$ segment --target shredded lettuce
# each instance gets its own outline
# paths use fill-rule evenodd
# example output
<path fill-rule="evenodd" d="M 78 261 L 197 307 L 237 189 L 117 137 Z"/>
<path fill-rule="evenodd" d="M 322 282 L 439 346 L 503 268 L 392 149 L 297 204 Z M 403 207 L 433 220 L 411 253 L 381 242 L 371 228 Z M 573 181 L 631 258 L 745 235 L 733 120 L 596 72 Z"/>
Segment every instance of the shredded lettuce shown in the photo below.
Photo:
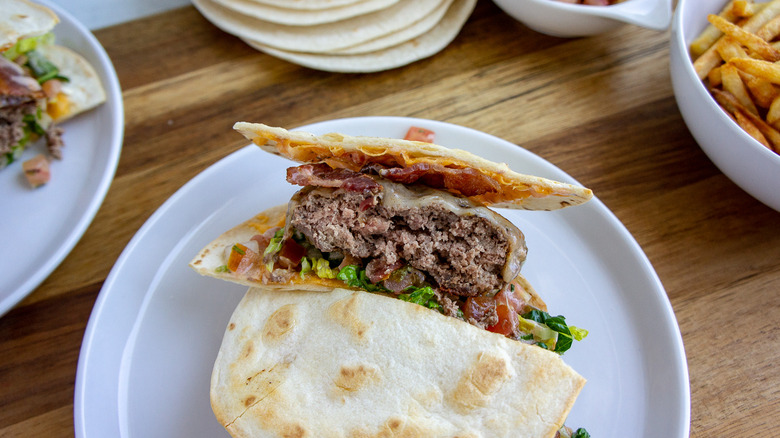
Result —
<path fill-rule="evenodd" d="M 386 289 L 379 285 L 371 283 L 366 274 L 365 270 L 359 268 L 355 265 L 349 265 L 340 269 L 339 273 L 337 274 L 336 278 L 344 282 L 349 286 L 361 288 L 370 292 L 388 292 Z"/>
<path fill-rule="evenodd" d="M 536 344 L 561 354 L 571 348 L 573 339 L 581 340 L 588 334 L 587 330 L 574 327 L 574 334 L 571 327 L 567 325 L 563 316 L 551 316 L 546 312 L 536 309 L 521 315 L 520 325 L 522 330 L 532 334 Z M 548 331 L 536 326 L 541 325 L 545 326 Z M 525 330 L 530 326 L 533 330 Z M 529 324 L 532 322 L 537 324 Z"/>
<path fill-rule="evenodd" d="M 313 262 L 313 269 L 315 273 L 318 277 L 323 278 L 331 279 L 336 278 L 336 274 L 333 269 L 331 269 L 328 261 L 324 259 L 320 258 Z"/>
<path fill-rule="evenodd" d="M 264 251 L 263 255 L 263 259 L 265 262 L 266 269 L 270 272 L 273 271 L 274 260 L 274 256 L 281 250 L 284 234 L 284 229 L 278 229 L 274 235 L 268 245 Z"/>
<path fill-rule="evenodd" d="M 404 301 L 415 303 L 434 310 L 440 310 L 441 306 L 436 299 L 433 289 L 429 286 L 416 288 L 412 287 L 406 289 L 411 291 L 410 293 L 398 295 L 398 298 Z"/>
<path fill-rule="evenodd" d="M 3 52 L 2 53 L 5 58 L 12 61 L 20 56 L 36 49 L 40 46 L 54 44 L 55 40 L 55 37 L 53 33 L 46 33 L 46 34 L 34 37 L 25 38 L 20 40 L 13 46 L 9 49 Z"/>

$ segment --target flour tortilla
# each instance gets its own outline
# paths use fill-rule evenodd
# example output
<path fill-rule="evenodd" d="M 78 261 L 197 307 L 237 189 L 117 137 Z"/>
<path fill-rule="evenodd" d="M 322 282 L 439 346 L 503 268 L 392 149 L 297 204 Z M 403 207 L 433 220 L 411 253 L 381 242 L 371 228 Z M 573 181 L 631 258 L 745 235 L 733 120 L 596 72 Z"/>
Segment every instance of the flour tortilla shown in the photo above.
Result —
<path fill-rule="evenodd" d="M 364 1 L 365 0 L 252 0 L 253 2 L 270 6 L 300 10 L 306 10 L 310 11 L 325 10 L 333 8 L 351 5 Z"/>
<path fill-rule="evenodd" d="M 412 303 L 371 294 L 340 289 L 325 294 L 300 291 L 281 292 L 250 289 L 237 307 L 229 322 L 213 368 L 210 391 L 212 408 L 218 421 L 235 437 L 363 437 L 388 436 L 423 437 L 553 437 L 566 418 L 586 380 L 554 353 L 494 334 Z"/>
<path fill-rule="evenodd" d="M 90 63 L 79 54 L 67 48 L 56 45 L 43 45 L 36 49 L 60 69 L 60 74 L 70 79 L 62 84 L 62 92 L 68 97 L 68 109 L 63 116 L 59 117 L 54 121 L 61 122 L 93 108 L 105 102 L 106 95 L 98 74 Z"/>
<path fill-rule="evenodd" d="M 249 242 L 253 236 L 264 233 L 269 229 L 275 227 L 284 227 L 287 208 L 286 204 L 270 208 L 225 232 L 208 244 L 193 258 L 189 264 L 195 271 L 202 275 L 232 282 L 250 287 L 263 287 L 270 290 L 289 291 L 287 290 L 318 292 L 327 292 L 335 288 L 343 288 L 361 291 L 358 287 L 351 288 L 341 281 L 337 279 L 320 278 L 315 275 L 307 275 L 303 277 L 295 274 L 290 281 L 280 282 L 263 281 L 262 276 L 267 272 L 264 267 L 244 274 L 240 274 L 220 269 L 227 263 L 226 252 L 236 244 Z M 532 286 L 521 274 L 514 281 L 519 287 L 515 291 L 521 294 L 523 301 L 538 309 L 546 311 L 547 305 Z"/>
<path fill-rule="evenodd" d="M 375 63 L 382 55 L 373 52 L 378 52 L 406 42 L 421 42 L 417 38 L 437 27 L 436 36 L 431 36 L 430 41 L 425 44 L 426 49 L 418 51 L 421 53 L 437 53 L 452 41 L 474 8 L 477 0 L 459 0 L 454 6 L 455 0 L 445 0 L 431 13 L 414 22 L 409 26 L 396 32 L 376 38 L 372 40 L 349 47 L 331 51 L 328 55 L 352 55 L 371 54 L 367 57 Z M 335 63 L 338 59 L 331 56 L 331 61 Z M 414 52 L 410 46 L 406 53 Z M 444 15 L 450 10 L 449 16 Z M 314 55 L 315 59 L 322 56 Z M 365 65 L 372 65 L 371 61 Z M 412 56 L 407 59 L 416 58 Z M 351 58 L 353 61 L 358 58 Z"/>
<path fill-rule="evenodd" d="M 440 21 L 427 31 L 415 37 L 410 36 L 431 23 L 427 17 L 394 35 L 389 35 L 343 49 L 335 50 L 325 54 L 301 53 L 281 50 L 266 46 L 254 41 L 244 40 L 251 46 L 268 54 L 284 60 L 318 70 L 342 73 L 370 73 L 397 68 L 431 56 L 442 50 L 455 38 L 473 10 L 477 0 L 455 0 Z M 404 41 L 396 45 L 380 48 L 398 40 Z M 365 52 L 379 46 L 378 50 Z M 412 39 L 404 40 L 407 36 Z"/>
<path fill-rule="evenodd" d="M 334 22 L 381 10 L 391 6 L 400 0 L 368 0 L 331 8 L 318 10 L 296 9 L 268 5 L 252 0 L 215 0 L 215 2 L 240 14 L 277 24 L 293 26 L 308 26 Z"/>
<path fill-rule="evenodd" d="M 330 161 L 344 161 L 353 154 L 362 155 L 367 162 L 392 160 L 404 167 L 419 163 L 427 163 L 458 168 L 473 168 L 498 183 L 500 187 L 498 192 L 472 196 L 468 198 L 488 206 L 532 210 L 553 210 L 584 203 L 592 197 L 592 192 L 586 188 L 539 177 L 521 174 L 513 171 L 504 163 L 496 163 L 459 149 L 452 149 L 434 144 L 396 139 L 372 137 L 357 137 L 334 133 L 317 136 L 308 132 L 292 131 L 255 123 L 237 122 L 234 128 L 265 151 L 303 163 L 314 163 Z"/>
<path fill-rule="evenodd" d="M 21 39 L 43 35 L 51 30 L 60 21 L 55 13 L 45 6 L 39 5 L 26 0 L 3 0 L 0 3 L 0 52 L 9 49 Z"/>
<path fill-rule="evenodd" d="M 424 16 L 432 12 L 443 0 L 403 0 L 385 9 L 333 23 L 305 27 L 281 25 L 246 16 L 224 7 L 211 0 L 193 0 L 193 5 L 210 21 L 224 31 L 240 38 L 257 42 L 280 50 L 314 53 L 323 53 L 352 46 L 408 27 L 413 21 L 410 17 Z"/>

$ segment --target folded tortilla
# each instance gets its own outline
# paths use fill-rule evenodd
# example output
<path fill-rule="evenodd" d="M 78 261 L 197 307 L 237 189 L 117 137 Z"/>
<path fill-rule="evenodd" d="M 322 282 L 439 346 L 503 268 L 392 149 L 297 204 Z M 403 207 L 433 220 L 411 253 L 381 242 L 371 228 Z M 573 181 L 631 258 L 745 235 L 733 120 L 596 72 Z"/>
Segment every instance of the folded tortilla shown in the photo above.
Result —
<path fill-rule="evenodd" d="M 3 1 L 0 5 L 0 52 L 9 49 L 21 39 L 43 35 L 51 30 L 59 21 L 59 19 L 54 12 L 44 6 L 33 3 L 27 0 L 15 0 L 11 1 Z"/>
<path fill-rule="evenodd" d="M 387 436 L 454 437 L 552 437 L 562 425 L 585 381 L 555 353 L 505 338 L 410 303 L 369 293 L 337 289 L 325 294 L 302 291 L 272 292 L 258 288 L 249 290 L 236 309 L 228 325 L 213 370 L 211 382 L 211 404 L 217 419 L 234 437 L 381 437 Z"/>
<path fill-rule="evenodd" d="M 463 150 L 450 148 L 434 144 L 390 138 L 355 136 L 333 133 L 320 136 L 300 131 L 290 131 L 257 123 L 237 122 L 234 128 L 265 151 L 291 159 L 300 163 L 327 163 L 333 167 L 354 167 L 354 162 L 375 163 L 393 167 L 407 168 L 416 164 L 425 164 L 457 169 L 471 169 L 496 183 L 498 191 L 465 197 L 482 204 L 493 207 L 532 210 L 553 210 L 583 204 L 592 198 L 592 190 L 583 187 L 539 177 L 514 172 L 504 163 L 497 163 L 480 157 Z"/>
<path fill-rule="evenodd" d="M 269 290 L 327 292 L 335 288 L 344 288 L 359 291 L 364 290 L 357 287 L 350 287 L 340 280 L 324 278 L 309 274 L 303 276 L 295 275 L 288 279 L 276 282 L 270 279 L 268 273 L 261 264 L 252 269 L 240 272 L 233 272 L 224 268 L 227 260 L 226 252 L 237 243 L 249 242 L 253 236 L 264 233 L 269 229 L 275 227 L 284 227 L 287 211 L 287 204 L 273 207 L 262 212 L 222 234 L 207 245 L 192 259 L 189 265 L 199 274 L 244 285 L 250 287 L 263 287 Z M 521 274 L 513 281 L 520 287 L 517 291 L 528 304 L 538 309 L 547 311 L 546 304 L 533 287 Z"/>
<path fill-rule="evenodd" d="M 68 78 L 68 82 L 62 83 L 62 93 L 68 98 L 65 106 L 54 119 L 55 122 L 61 122 L 98 106 L 106 101 L 106 93 L 97 72 L 89 62 L 79 54 L 68 48 L 57 45 L 44 45 L 36 49 L 61 70 L 60 74 Z"/>

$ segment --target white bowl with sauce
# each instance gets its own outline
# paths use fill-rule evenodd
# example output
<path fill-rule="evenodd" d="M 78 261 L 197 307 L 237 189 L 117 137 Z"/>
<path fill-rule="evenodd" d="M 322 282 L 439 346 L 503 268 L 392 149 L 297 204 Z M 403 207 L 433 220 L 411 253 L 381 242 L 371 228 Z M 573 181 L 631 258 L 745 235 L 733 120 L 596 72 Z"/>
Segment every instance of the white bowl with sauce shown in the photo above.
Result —
<path fill-rule="evenodd" d="M 731 180 L 746 192 L 769 207 L 780 212 L 780 155 L 771 151 L 749 135 L 720 108 L 696 73 L 689 51 L 689 45 L 708 24 L 707 14 L 717 14 L 725 5 L 727 0 L 716 1 L 706 0 L 681 0 L 673 20 L 670 43 L 670 65 L 672 85 L 679 109 L 689 130 L 701 148 L 714 164 Z"/>
<path fill-rule="evenodd" d="M 611 31 L 625 24 L 630 24 L 656 30 L 666 30 L 671 22 L 672 12 L 671 0 L 626 0 L 620 3 L 604 6 L 572 4 L 557 0 L 493 0 L 502 10 L 528 27 L 538 32 L 557 37 L 579 37 L 595 35 Z"/>

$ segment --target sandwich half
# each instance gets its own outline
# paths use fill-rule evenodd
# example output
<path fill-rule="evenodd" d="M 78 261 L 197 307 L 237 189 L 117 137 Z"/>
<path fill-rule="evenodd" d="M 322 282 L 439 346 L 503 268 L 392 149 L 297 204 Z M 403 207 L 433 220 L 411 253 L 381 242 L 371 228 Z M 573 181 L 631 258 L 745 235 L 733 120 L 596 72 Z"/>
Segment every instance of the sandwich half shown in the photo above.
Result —
<path fill-rule="evenodd" d="M 494 163 L 464 151 L 417 141 L 332 134 L 320 136 L 250 123 L 237 123 L 234 128 L 265 150 L 299 162 L 287 170 L 287 181 L 302 187 L 286 205 L 272 208 L 228 231 L 206 246 L 189 264 L 199 273 L 251 286 L 280 290 L 328 291 L 337 288 L 367 291 L 412 302 L 486 330 L 561 353 L 585 333 L 567 325 L 564 318 L 550 316 L 542 299 L 520 273 L 527 251 L 522 231 L 490 207 L 551 210 L 584 203 L 593 196 L 587 188 L 512 172 L 505 164 Z"/>

